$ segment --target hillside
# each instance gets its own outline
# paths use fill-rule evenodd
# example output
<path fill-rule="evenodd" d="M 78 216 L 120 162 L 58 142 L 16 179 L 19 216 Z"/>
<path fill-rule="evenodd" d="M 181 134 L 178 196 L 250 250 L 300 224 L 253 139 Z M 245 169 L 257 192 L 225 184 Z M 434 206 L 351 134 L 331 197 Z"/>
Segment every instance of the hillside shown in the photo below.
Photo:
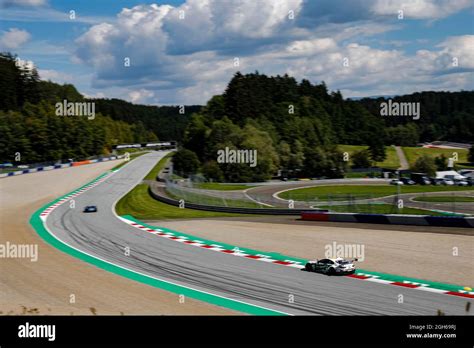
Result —
<path fill-rule="evenodd" d="M 186 168 L 176 167 L 183 172 L 200 171 L 213 180 L 240 181 L 267 179 L 279 169 L 296 176 L 317 176 L 339 177 L 345 172 L 352 161 L 343 159 L 343 154 L 337 144 L 364 146 L 368 149 L 362 156 L 369 156 L 372 163 L 383 163 L 387 158 L 385 150 L 388 145 L 413 146 L 420 141 L 446 140 L 474 143 L 474 92 L 424 92 L 394 97 L 394 101 L 421 103 L 421 116 L 418 121 L 407 117 L 380 117 L 380 105 L 386 98 L 344 99 L 339 91 L 330 92 L 324 82 L 314 84 L 307 80 L 298 81 L 290 76 L 266 76 L 257 72 L 244 75 L 236 72 L 223 94 L 214 96 L 203 106 L 184 106 L 184 113 L 180 113 L 180 106 L 161 106 L 139 105 L 118 99 L 86 99 L 70 84 L 59 85 L 50 81 L 43 81 L 34 67 L 16 64 L 16 57 L 4 52 L 0 57 L 0 162 L 13 161 L 16 153 L 21 153 L 21 163 L 85 157 L 109 152 L 114 144 L 160 140 L 178 140 L 188 152 L 183 157 L 188 163 Z M 216 152 L 227 147 L 234 149 L 258 149 L 258 164 L 255 168 L 234 164 L 216 163 Z M 94 102 L 96 116 L 93 120 L 86 117 L 57 117 L 54 104 L 65 100 L 72 102 Z"/>
<path fill-rule="evenodd" d="M 72 158 L 81 159 L 89 156 L 110 153 L 113 144 L 152 141 L 159 139 L 168 140 L 180 139 L 191 113 L 200 109 L 195 106 L 186 106 L 186 114 L 181 116 L 177 107 L 164 107 L 136 105 L 117 99 L 85 99 L 72 84 L 59 85 L 50 81 L 42 81 L 35 67 L 17 63 L 16 56 L 3 52 L 0 56 L 0 147 L 0 163 L 6 162 L 27 163 L 50 161 Z M 95 117 L 71 116 L 57 116 L 55 104 L 66 100 L 70 102 L 95 102 Z"/>
<path fill-rule="evenodd" d="M 387 158 L 386 149 L 388 145 L 414 146 L 417 142 L 427 140 L 445 140 L 474 142 L 474 92 L 427 92 L 395 97 L 393 101 L 420 102 L 420 120 L 404 117 L 384 117 L 380 115 L 380 107 L 385 98 L 353 100 L 345 100 L 339 91 L 329 92 L 325 83 L 313 84 L 307 80 L 298 81 L 290 76 L 266 76 L 256 72 L 251 74 L 235 73 L 224 93 L 213 97 L 199 114 L 194 115 L 185 132 L 184 147 L 190 151 L 185 154 L 188 161 L 195 164 L 190 168 L 181 168 L 179 162 L 176 169 L 184 174 L 199 170 L 210 179 L 230 181 L 255 181 L 267 179 L 279 169 L 294 176 L 312 176 L 340 177 L 348 168 L 351 159 L 343 159 L 343 152 L 334 144 L 363 145 L 368 148 L 364 154 L 372 164 L 384 162 Z M 257 167 L 251 170 L 243 165 L 216 162 L 216 152 L 227 147 L 235 149 L 250 148 L 258 150 L 259 160 Z"/>

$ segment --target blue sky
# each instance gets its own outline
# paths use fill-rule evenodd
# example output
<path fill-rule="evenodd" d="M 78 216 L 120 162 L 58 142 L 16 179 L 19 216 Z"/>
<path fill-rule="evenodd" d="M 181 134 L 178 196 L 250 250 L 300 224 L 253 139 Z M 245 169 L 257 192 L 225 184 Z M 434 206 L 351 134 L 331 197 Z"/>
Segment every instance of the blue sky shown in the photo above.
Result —
<path fill-rule="evenodd" d="M 472 90 L 474 86 L 474 40 L 473 1 L 421 0 L 414 1 L 392 0 L 176 0 L 154 1 L 102 0 L 98 1 L 22 0 L 0 0 L 0 50 L 15 53 L 22 59 L 31 61 L 38 67 L 41 77 L 60 83 L 73 83 L 84 95 L 96 97 L 115 97 L 146 104 L 204 104 L 212 95 L 222 93 L 228 81 L 236 71 L 249 72 L 257 71 L 273 75 L 288 73 L 298 79 L 306 78 L 315 83 L 325 80 L 331 90 L 340 89 L 345 97 L 404 94 L 424 90 Z M 75 11 L 76 19 L 69 19 L 70 10 Z M 130 66 L 124 66 L 124 59 L 130 59 Z"/>

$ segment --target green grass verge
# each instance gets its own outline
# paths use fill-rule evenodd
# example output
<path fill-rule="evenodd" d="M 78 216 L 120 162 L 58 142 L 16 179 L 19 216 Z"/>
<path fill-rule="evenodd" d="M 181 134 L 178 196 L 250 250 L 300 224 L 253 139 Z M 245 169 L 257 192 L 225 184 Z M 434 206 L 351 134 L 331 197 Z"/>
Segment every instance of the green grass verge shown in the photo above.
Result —
<path fill-rule="evenodd" d="M 159 161 L 155 166 L 147 175 L 144 179 L 145 180 L 155 180 L 158 174 L 165 166 L 169 158 L 171 158 L 174 154 L 176 152 L 171 152 L 168 154 Z"/>
<path fill-rule="evenodd" d="M 381 214 L 397 214 L 420 215 L 443 216 L 450 215 L 446 213 L 436 212 L 421 209 L 406 207 L 399 209 L 393 205 L 387 204 L 354 204 L 352 205 L 332 205 L 318 206 L 318 208 L 331 210 L 329 211 L 333 212 L 356 213 Z"/>
<path fill-rule="evenodd" d="M 400 167 L 400 163 L 394 147 L 390 146 L 386 146 L 386 158 L 384 161 L 375 163 L 375 166 L 386 168 L 391 168 L 396 169 Z M 341 145 L 341 143 L 338 147 L 340 151 L 344 152 L 348 152 L 350 156 L 349 159 L 351 158 L 353 153 L 364 150 L 368 148 L 368 146 L 354 145 Z M 350 160 L 348 164 L 353 164 Z"/>
<path fill-rule="evenodd" d="M 347 200 L 350 195 L 356 198 L 362 199 L 365 198 L 375 198 L 393 195 L 397 193 L 397 188 L 392 185 L 332 185 L 330 186 L 319 186 L 315 187 L 301 188 L 283 192 L 279 196 L 280 198 L 304 201 L 319 200 Z M 432 192 L 455 191 L 474 191 L 472 187 L 450 186 L 439 186 L 417 185 L 411 186 L 400 186 L 400 193 L 415 193 Z"/>
<path fill-rule="evenodd" d="M 243 190 L 251 188 L 256 187 L 256 185 L 241 185 L 235 184 L 237 185 L 222 183 L 200 183 L 195 185 L 196 188 L 204 189 L 209 190 L 230 191 L 237 190 Z"/>
<path fill-rule="evenodd" d="M 212 212 L 188 209 L 183 209 L 160 202 L 152 198 L 148 192 L 148 185 L 144 184 L 139 184 L 131 191 L 124 196 L 116 205 L 116 211 L 118 215 L 130 215 L 138 219 L 147 220 L 178 219 L 204 218 L 219 217 L 249 216 L 245 214 L 240 214 Z"/>
<path fill-rule="evenodd" d="M 449 203 L 464 202 L 474 202 L 474 197 L 460 196 L 421 196 L 413 198 L 414 201 L 423 202 L 438 202 L 442 203 L 445 202 Z"/>
<path fill-rule="evenodd" d="M 433 157 L 437 157 L 443 154 L 448 158 L 453 157 L 453 153 L 457 153 L 458 161 L 454 163 L 456 167 L 463 168 L 473 168 L 474 164 L 468 162 L 467 155 L 468 157 L 468 149 L 447 149 L 433 148 L 411 147 L 402 147 L 408 162 L 410 166 L 414 164 L 419 157 L 423 155 L 427 155 Z"/>

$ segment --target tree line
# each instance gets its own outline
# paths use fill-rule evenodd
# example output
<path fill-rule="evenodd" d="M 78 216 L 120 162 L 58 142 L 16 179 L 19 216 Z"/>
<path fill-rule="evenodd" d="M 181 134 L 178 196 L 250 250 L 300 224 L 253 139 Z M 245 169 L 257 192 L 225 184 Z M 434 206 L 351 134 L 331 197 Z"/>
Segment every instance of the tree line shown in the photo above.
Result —
<path fill-rule="evenodd" d="M 0 53 L 0 163 L 11 162 L 18 164 L 73 159 L 79 160 L 95 155 L 111 153 L 113 144 L 154 141 L 160 138 L 164 140 L 174 140 L 184 133 L 186 119 L 190 116 L 179 114 L 178 107 L 163 107 L 136 105 L 117 99 L 85 99 L 71 83 L 62 85 L 41 79 L 35 67 L 18 63 L 17 57 L 9 53 Z M 96 115 L 92 121 L 84 117 L 68 117 L 56 115 L 55 104 L 64 100 L 71 102 L 94 102 Z M 187 107 L 189 113 L 199 110 L 199 107 Z"/>
<path fill-rule="evenodd" d="M 389 145 L 414 146 L 421 141 L 444 140 L 474 142 L 474 92 L 424 92 L 405 96 L 395 97 L 393 101 L 408 102 L 421 102 L 421 117 L 418 123 L 406 117 L 380 117 L 380 106 L 385 98 L 354 100 L 344 99 L 339 91 L 329 92 L 325 83 L 313 84 L 307 80 L 298 81 L 290 76 L 266 76 L 257 72 L 244 75 L 238 72 L 234 75 L 223 94 L 215 96 L 197 113 L 192 116 L 184 132 L 183 145 L 183 156 L 188 163 L 184 163 L 179 152 L 175 169 L 183 175 L 199 171 L 210 179 L 220 181 L 256 181 L 270 178 L 279 169 L 292 176 L 317 177 L 340 177 L 347 169 L 347 158 L 340 152 L 335 144 L 368 145 L 368 149 L 354 154 L 352 159 L 356 166 L 368 167 L 385 159 L 385 147 Z M 216 163 L 216 152 L 226 147 L 238 149 L 253 148 L 259 152 L 257 168 L 252 169 L 242 164 Z"/>
<path fill-rule="evenodd" d="M 444 140 L 474 142 L 474 92 L 424 92 L 392 98 L 396 101 L 421 102 L 421 117 L 417 122 L 405 117 L 380 117 L 380 104 L 384 98 L 355 100 L 345 99 L 339 91 L 329 91 L 325 83 L 314 84 L 307 80 L 298 81 L 291 76 L 267 76 L 258 72 L 247 74 L 235 73 L 223 94 L 214 96 L 203 106 L 159 106 L 133 104 L 119 99 L 85 99 L 71 83 L 62 85 L 41 80 L 35 68 L 18 64 L 15 56 L 9 53 L 2 53 L 0 60 L 0 162 L 13 162 L 18 151 L 26 163 L 73 158 L 77 159 L 110 152 L 114 144 L 158 140 L 178 140 L 182 148 L 175 157 L 175 170 L 184 176 L 198 172 L 210 179 L 218 181 L 264 181 L 280 170 L 284 176 L 309 177 L 341 177 L 348 168 L 348 158 L 337 148 L 337 144 L 368 145 L 368 150 L 353 155 L 352 162 L 362 167 L 385 160 L 385 146 L 392 145 L 413 146 L 420 141 Z M 96 117 L 92 120 L 82 117 L 57 117 L 53 105 L 64 100 L 75 102 L 95 102 Z M 258 165 L 254 168 L 245 164 L 217 163 L 217 151 L 224 149 L 256 149 L 258 154 Z"/>

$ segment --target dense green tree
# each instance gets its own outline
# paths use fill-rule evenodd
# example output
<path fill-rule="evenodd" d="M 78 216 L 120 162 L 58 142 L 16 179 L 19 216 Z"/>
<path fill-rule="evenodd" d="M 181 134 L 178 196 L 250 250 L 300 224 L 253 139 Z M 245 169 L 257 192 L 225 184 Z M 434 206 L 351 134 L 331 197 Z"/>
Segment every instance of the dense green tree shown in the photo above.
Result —
<path fill-rule="evenodd" d="M 375 137 L 371 139 L 370 139 L 368 143 L 369 146 L 368 150 L 370 154 L 370 158 L 375 162 L 381 162 L 385 160 L 386 158 L 386 151 L 385 146 L 383 140 L 383 138 L 379 137 Z"/>
<path fill-rule="evenodd" d="M 398 125 L 395 127 L 391 127 L 387 128 L 387 139 L 386 144 L 392 144 L 400 146 L 414 146 L 418 143 L 418 139 L 419 135 L 416 125 L 410 123 L 406 125 Z"/>
<path fill-rule="evenodd" d="M 303 175 L 310 177 L 318 177 L 339 178 L 343 176 L 347 167 L 347 163 L 343 161 L 343 155 L 335 146 L 330 146 L 326 148 L 319 147 L 307 149 L 305 155 L 304 170 Z"/>
<path fill-rule="evenodd" d="M 182 176 L 186 176 L 197 173 L 197 171 L 200 165 L 200 162 L 197 156 L 193 151 L 183 148 L 176 152 L 173 158 L 173 163 L 174 167 L 173 168 L 176 173 Z"/>
<path fill-rule="evenodd" d="M 281 141 L 279 145 L 277 150 L 280 161 L 281 167 L 284 169 L 288 169 L 291 165 L 292 154 L 290 146 L 286 141 Z"/>
<path fill-rule="evenodd" d="M 203 116 L 198 114 L 194 114 L 191 119 L 185 131 L 183 142 L 183 146 L 194 151 L 198 156 L 200 160 L 205 160 L 206 140 L 209 135 L 210 128 L 205 125 L 205 121 Z"/>
<path fill-rule="evenodd" d="M 448 161 L 447 157 L 443 154 L 440 154 L 442 155 L 436 157 L 434 160 L 436 167 L 438 171 L 443 171 L 448 169 Z"/>
<path fill-rule="evenodd" d="M 220 167 L 216 161 L 211 160 L 209 161 L 208 161 L 202 165 L 201 171 L 205 178 L 206 178 L 211 181 L 215 181 L 220 182 L 224 180 L 224 174 Z"/>
<path fill-rule="evenodd" d="M 474 163 L 474 144 L 472 144 L 469 150 L 468 155 L 468 160 L 470 163 Z"/>
<path fill-rule="evenodd" d="M 105 116 L 96 109 L 96 117 L 90 120 L 86 117 L 78 116 L 57 116 L 55 106 L 56 102 L 82 102 L 86 99 L 70 84 L 61 85 L 48 81 L 41 81 L 35 68 L 30 66 L 17 63 L 16 57 L 10 54 L 0 54 L 0 162 L 11 162 L 17 159 L 16 153 L 20 155 L 20 163 L 27 163 L 63 160 L 71 158 L 79 160 L 95 155 L 110 153 L 114 144 L 123 143 L 153 141 L 158 137 L 139 120 L 131 124 Z"/>
<path fill-rule="evenodd" d="M 193 114 L 201 110 L 201 106 L 190 105 L 188 106 L 164 106 L 140 105 L 135 104 L 119 99 L 90 99 L 95 102 L 96 111 L 108 116 L 115 120 L 119 120 L 131 124 L 135 124 L 138 122 L 142 122 L 145 128 L 155 134 L 160 140 L 173 140 L 182 141 L 185 130 Z"/>
<path fill-rule="evenodd" d="M 352 167 L 355 168 L 369 168 L 372 166 L 372 162 L 370 158 L 370 152 L 367 150 L 361 150 L 363 151 L 358 151 L 353 154 L 352 155 Z"/>
<path fill-rule="evenodd" d="M 429 176 L 435 176 L 436 170 L 436 166 L 435 161 L 431 156 L 425 155 L 421 155 L 415 162 L 411 169 L 414 172 L 426 173 Z"/>
<path fill-rule="evenodd" d="M 223 94 L 212 97 L 205 106 L 164 106 L 138 105 L 117 99 L 85 99 L 72 84 L 61 85 L 48 81 L 41 81 L 35 68 L 17 63 L 16 56 L 2 52 L 0 59 L 0 161 L 12 161 L 15 153 L 20 152 L 24 162 L 54 160 L 72 158 L 78 159 L 109 152 L 114 144 L 160 140 L 179 140 L 184 148 L 197 155 L 198 162 L 193 159 L 195 170 L 208 173 L 214 168 L 217 173 L 214 180 L 239 181 L 257 181 L 269 178 L 282 168 L 291 175 L 323 176 L 336 177 L 344 173 L 346 163 L 333 144 L 369 145 L 370 160 L 379 162 L 385 159 L 385 145 L 413 146 L 420 141 L 447 140 L 473 143 L 474 138 L 474 91 L 448 92 L 424 92 L 391 98 L 396 102 L 416 102 L 421 104 L 421 117 L 417 120 L 407 117 L 380 117 L 380 106 L 387 98 L 344 99 L 340 91 L 330 92 L 325 83 L 315 84 L 307 80 L 298 81 L 287 75 L 267 76 L 257 72 L 249 74 L 235 73 Z M 60 117 L 55 115 L 54 104 L 65 100 L 70 102 L 83 101 L 95 102 L 97 117 L 93 121 L 83 117 Z M 216 163 L 217 151 L 224 148 L 258 150 L 258 165 L 253 168 L 246 164 Z M 359 165 L 367 163 L 361 154 Z M 204 164 L 200 169 L 195 166 L 197 162 Z"/>
<path fill-rule="evenodd" d="M 428 91 L 426 92 L 419 92 L 408 95 L 398 96 L 391 98 L 394 102 L 409 102 L 420 103 L 420 118 L 417 120 L 407 117 L 383 117 L 383 122 L 385 127 L 395 127 L 399 125 L 414 125 L 417 129 L 418 140 L 422 142 L 428 141 L 441 140 L 472 143 L 474 136 L 474 91 L 446 92 L 440 92 Z M 388 99 L 386 98 L 366 98 L 357 102 L 373 115 L 380 117 L 380 105 Z"/>

